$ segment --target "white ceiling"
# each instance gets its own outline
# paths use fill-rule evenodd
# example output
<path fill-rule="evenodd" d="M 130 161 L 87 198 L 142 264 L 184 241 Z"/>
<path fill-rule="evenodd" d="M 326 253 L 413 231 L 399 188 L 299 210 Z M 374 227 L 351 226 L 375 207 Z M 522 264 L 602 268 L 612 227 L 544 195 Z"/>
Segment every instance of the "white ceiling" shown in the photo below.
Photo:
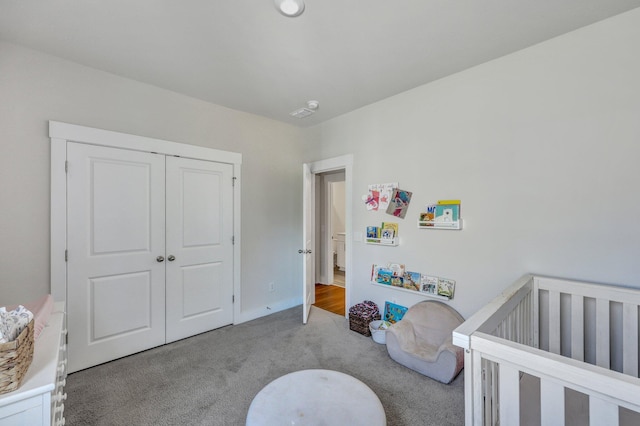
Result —
<path fill-rule="evenodd" d="M 85 65 L 218 104 L 301 126 L 313 125 L 371 103 L 606 18 L 640 6 L 639 0 L 307 0 L 305 13 L 297 18 L 286 18 L 276 11 L 271 0 L 0 0 L 0 39 L 52 54 Z M 317 113 L 303 120 L 290 117 L 288 113 L 305 105 L 311 98 L 321 102 Z"/>

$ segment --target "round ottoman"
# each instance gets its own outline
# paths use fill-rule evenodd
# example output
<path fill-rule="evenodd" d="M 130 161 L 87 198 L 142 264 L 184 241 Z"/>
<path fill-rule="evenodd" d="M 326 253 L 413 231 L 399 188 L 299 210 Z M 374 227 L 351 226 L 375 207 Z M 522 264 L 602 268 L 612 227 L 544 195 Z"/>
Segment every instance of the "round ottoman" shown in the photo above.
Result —
<path fill-rule="evenodd" d="M 246 422 L 246 426 L 269 425 L 351 425 L 382 426 L 386 425 L 386 416 L 380 400 L 370 388 L 360 381 L 346 374 L 330 370 L 314 369 L 293 372 L 276 379 L 263 388 L 254 398 L 249 409 Z"/>

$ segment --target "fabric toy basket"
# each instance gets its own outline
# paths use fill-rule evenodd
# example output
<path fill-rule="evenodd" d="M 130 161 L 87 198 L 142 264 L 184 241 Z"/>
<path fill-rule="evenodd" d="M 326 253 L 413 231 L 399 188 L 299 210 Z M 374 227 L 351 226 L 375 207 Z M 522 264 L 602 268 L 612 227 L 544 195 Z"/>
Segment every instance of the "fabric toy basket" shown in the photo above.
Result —
<path fill-rule="evenodd" d="M 10 342 L 0 344 L 0 394 L 2 394 L 13 391 L 19 388 L 33 359 L 34 341 L 34 320 L 31 320 L 25 328 L 20 333 L 16 339 Z"/>
<path fill-rule="evenodd" d="M 364 301 L 349 308 L 349 321 L 350 329 L 368 337 L 371 336 L 371 332 L 369 328 L 369 323 L 375 320 L 381 320 L 381 315 L 377 306 L 373 301 Z"/>

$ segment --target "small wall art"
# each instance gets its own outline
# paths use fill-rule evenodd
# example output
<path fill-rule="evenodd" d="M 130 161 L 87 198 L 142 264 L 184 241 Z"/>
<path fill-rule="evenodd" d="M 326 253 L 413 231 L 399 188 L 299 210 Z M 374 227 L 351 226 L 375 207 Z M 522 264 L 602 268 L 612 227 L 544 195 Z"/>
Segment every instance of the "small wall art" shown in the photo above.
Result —
<path fill-rule="evenodd" d="M 398 187 L 398 183 L 386 183 L 384 184 L 370 184 L 368 187 L 368 194 L 363 197 L 367 210 L 372 211 L 382 210 L 385 211 L 388 207 L 394 190 Z"/>
<path fill-rule="evenodd" d="M 394 191 L 389 203 L 386 213 L 403 219 L 407 212 L 411 198 L 412 192 L 396 188 Z"/>

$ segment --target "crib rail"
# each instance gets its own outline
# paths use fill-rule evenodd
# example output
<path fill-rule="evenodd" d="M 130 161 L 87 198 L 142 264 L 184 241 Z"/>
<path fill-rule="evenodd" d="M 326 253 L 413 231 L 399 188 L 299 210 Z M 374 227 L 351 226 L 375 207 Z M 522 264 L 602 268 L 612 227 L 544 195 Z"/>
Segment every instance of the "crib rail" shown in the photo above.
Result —
<path fill-rule="evenodd" d="M 457 328 L 453 334 L 453 343 L 465 349 L 465 425 L 518 425 L 521 419 L 521 393 L 523 373 L 538 382 L 539 418 L 542 425 L 565 425 L 568 389 L 588 396 L 589 425 L 618 425 L 621 408 L 640 413 L 640 381 L 638 377 L 638 342 L 640 294 L 639 290 L 527 275 L 519 280 Z"/>
<path fill-rule="evenodd" d="M 640 379 L 537 349 L 503 339 L 484 333 L 478 333 L 471 338 L 473 351 L 472 362 L 480 365 L 484 359 L 499 365 L 496 378 L 498 404 L 494 403 L 493 413 L 480 412 L 476 413 L 479 421 L 473 420 L 470 424 L 480 425 L 485 424 L 520 425 L 520 383 L 521 373 L 526 373 L 540 379 L 540 417 L 542 425 L 565 425 L 565 387 L 588 395 L 590 425 L 619 425 L 619 406 L 634 411 L 640 411 Z M 474 405 L 486 410 L 484 393 L 477 390 L 474 394 Z M 478 383 L 482 386 L 482 376 L 476 378 Z"/>
<path fill-rule="evenodd" d="M 548 327 L 548 333 L 543 331 L 540 347 L 550 352 L 618 371 L 638 377 L 638 308 L 640 304 L 640 290 L 540 277 L 534 277 L 534 298 L 547 297 L 548 314 L 543 316 L 544 322 L 540 322 L 540 326 Z M 534 304 L 544 307 L 543 301 L 537 300 Z"/>

